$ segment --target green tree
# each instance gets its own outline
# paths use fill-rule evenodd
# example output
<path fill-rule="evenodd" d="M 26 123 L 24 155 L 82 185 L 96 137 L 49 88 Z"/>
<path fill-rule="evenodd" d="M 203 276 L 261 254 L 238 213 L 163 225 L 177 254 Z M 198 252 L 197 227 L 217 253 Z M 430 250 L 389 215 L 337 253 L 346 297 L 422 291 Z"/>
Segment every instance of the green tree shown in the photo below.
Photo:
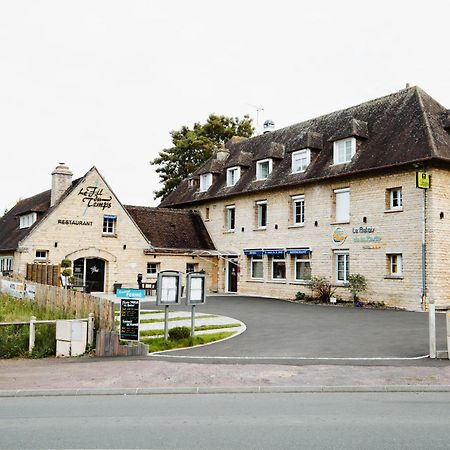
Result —
<path fill-rule="evenodd" d="M 173 146 L 160 152 L 158 156 L 149 163 L 157 166 L 156 170 L 163 185 L 162 189 L 155 191 L 155 198 L 163 199 L 170 193 L 175 190 L 182 180 L 192 175 L 212 154 L 214 150 L 222 145 L 234 136 L 251 137 L 254 131 L 251 120 L 247 115 L 242 119 L 211 114 L 205 124 L 195 123 L 192 129 L 184 125 L 178 130 L 170 131 Z"/>

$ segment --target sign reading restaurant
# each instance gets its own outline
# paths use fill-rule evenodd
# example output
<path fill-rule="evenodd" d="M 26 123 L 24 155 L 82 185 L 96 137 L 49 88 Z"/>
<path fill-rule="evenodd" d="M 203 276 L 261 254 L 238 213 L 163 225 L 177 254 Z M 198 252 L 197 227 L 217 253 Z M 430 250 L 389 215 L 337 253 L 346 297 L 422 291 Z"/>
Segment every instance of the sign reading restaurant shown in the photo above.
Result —
<path fill-rule="evenodd" d="M 67 225 L 75 225 L 88 226 L 92 226 L 93 221 L 76 220 L 62 219 L 58 219 L 58 224 Z"/>

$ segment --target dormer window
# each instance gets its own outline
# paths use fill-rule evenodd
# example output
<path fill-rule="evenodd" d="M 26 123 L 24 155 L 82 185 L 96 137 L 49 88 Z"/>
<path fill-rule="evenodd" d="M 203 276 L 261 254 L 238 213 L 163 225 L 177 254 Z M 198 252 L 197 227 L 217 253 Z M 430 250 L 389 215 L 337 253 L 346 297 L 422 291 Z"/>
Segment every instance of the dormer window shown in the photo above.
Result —
<path fill-rule="evenodd" d="M 240 177 L 240 167 L 236 166 L 238 167 L 232 167 L 227 169 L 227 186 L 230 187 L 235 185 L 239 179 Z"/>
<path fill-rule="evenodd" d="M 36 222 L 37 218 L 37 213 L 34 212 L 32 213 L 21 216 L 20 217 L 19 228 L 22 229 L 28 228 L 30 227 Z"/>
<path fill-rule="evenodd" d="M 188 181 L 188 185 L 190 188 L 195 187 L 199 186 L 198 185 L 198 183 L 197 179 L 193 178 L 190 178 Z"/>
<path fill-rule="evenodd" d="M 304 172 L 310 163 L 310 150 L 308 149 L 304 149 L 302 150 L 296 151 L 292 153 L 292 173 L 299 173 Z"/>
<path fill-rule="evenodd" d="M 212 173 L 205 173 L 207 174 L 200 175 L 200 187 L 199 191 L 201 192 L 205 192 L 211 187 L 213 178 Z"/>
<path fill-rule="evenodd" d="M 256 167 L 256 179 L 259 180 L 264 180 L 268 178 L 268 177 L 272 171 L 272 159 L 268 158 L 270 159 L 266 159 L 258 161 L 257 160 Z"/>
<path fill-rule="evenodd" d="M 352 158 L 356 152 L 356 139 L 353 137 L 348 138 L 336 141 L 333 144 L 334 164 L 341 164 L 350 162 Z"/>

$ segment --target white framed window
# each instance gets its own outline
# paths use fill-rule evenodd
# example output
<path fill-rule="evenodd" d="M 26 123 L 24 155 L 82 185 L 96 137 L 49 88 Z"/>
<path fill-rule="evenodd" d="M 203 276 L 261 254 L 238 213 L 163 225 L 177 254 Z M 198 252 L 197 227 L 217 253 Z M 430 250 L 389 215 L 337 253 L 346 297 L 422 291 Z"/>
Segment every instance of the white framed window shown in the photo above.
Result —
<path fill-rule="evenodd" d="M 311 254 L 309 251 L 307 254 L 303 254 L 295 255 L 295 281 L 307 281 L 311 280 Z"/>
<path fill-rule="evenodd" d="M 13 257 L 11 256 L 7 256 L 5 257 L 0 257 L 0 273 L 12 271 L 13 259 Z"/>
<path fill-rule="evenodd" d="M 395 277 L 401 277 L 403 273 L 403 261 L 402 254 L 398 253 L 394 253 L 396 254 L 389 254 L 387 255 L 388 261 L 388 265 L 389 275 Z"/>
<path fill-rule="evenodd" d="M 399 188 L 390 189 L 389 192 L 389 209 L 394 210 L 398 210 L 403 208 L 403 203 L 402 188 L 401 187 Z"/>
<path fill-rule="evenodd" d="M 352 158 L 356 152 L 356 138 L 352 137 L 333 142 L 333 156 L 334 164 L 341 164 L 350 162 Z"/>
<path fill-rule="evenodd" d="M 268 158 L 270 159 L 266 159 L 258 161 L 257 160 L 256 167 L 256 179 L 258 180 L 262 180 L 267 179 L 272 171 L 272 159 Z"/>
<path fill-rule="evenodd" d="M 260 228 L 266 228 L 267 224 L 267 202 L 265 199 L 264 201 L 260 201 L 256 202 L 257 210 L 257 227 Z"/>
<path fill-rule="evenodd" d="M 117 216 L 113 215 L 104 215 L 103 218 L 103 234 L 112 235 L 114 235 L 116 232 Z"/>
<path fill-rule="evenodd" d="M 254 279 L 263 279 L 263 275 L 264 271 L 263 270 L 263 255 L 253 255 L 251 259 L 251 278 Z"/>
<path fill-rule="evenodd" d="M 146 271 L 148 275 L 157 275 L 159 271 L 159 269 L 160 263 L 148 262 L 147 263 L 147 269 Z"/>
<path fill-rule="evenodd" d="M 275 280 L 285 280 L 286 278 L 286 264 L 284 252 L 283 254 L 277 255 L 273 255 L 272 258 L 272 279 Z"/>
<path fill-rule="evenodd" d="M 292 199 L 293 224 L 297 225 L 302 225 L 304 224 L 305 216 L 305 210 L 304 195 L 297 195 L 299 196 L 293 196 Z"/>
<path fill-rule="evenodd" d="M 292 153 L 292 173 L 297 173 L 304 172 L 310 163 L 310 150 L 308 149 L 304 149 L 302 150 L 296 151 Z"/>
<path fill-rule="evenodd" d="M 235 229 L 235 224 L 236 212 L 235 205 L 230 205 L 226 207 L 226 211 L 227 229 L 229 231 L 234 231 Z"/>
<path fill-rule="evenodd" d="M 336 267 L 336 278 L 337 282 L 342 282 L 344 283 L 348 281 L 348 277 L 350 273 L 349 270 L 349 252 L 336 252 L 335 255 L 336 261 L 335 259 Z"/>
<path fill-rule="evenodd" d="M 335 222 L 340 223 L 345 223 L 350 221 L 350 188 L 344 188 L 342 189 L 338 189 L 334 190 L 335 200 Z"/>
<path fill-rule="evenodd" d="M 48 259 L 48 250 L 36 250 L 35 255 L 35 259 L 46 260 Z"/>
<path fill-rule="evenodd" d="M 240 177 L 240 167 L 238 166 L 236 167 L 232 167 L 227 169 L 227 186 L 230 187 L 235 185 L 239 179 Z"/>
<path fill-rule="evenodd" d="M 37 219 L 37 213 L 33 212 L 25 215 L 20 216 L 19 221 L 19 228 L 22 229 L 31 227 L 36 221 Z"/>
<path fill-rule="evenodd" d="M 198 264 L 196 263 L 186 263 L 186 273 L 198 272 Z"/>
<path fill-rule="evenodd" d="M 200 175 L 200 189 L 199 187 L 200 192 L 205 192 L 211 187 L 212 183 L 213 177 L 212 173 L 208 173 Z"/>

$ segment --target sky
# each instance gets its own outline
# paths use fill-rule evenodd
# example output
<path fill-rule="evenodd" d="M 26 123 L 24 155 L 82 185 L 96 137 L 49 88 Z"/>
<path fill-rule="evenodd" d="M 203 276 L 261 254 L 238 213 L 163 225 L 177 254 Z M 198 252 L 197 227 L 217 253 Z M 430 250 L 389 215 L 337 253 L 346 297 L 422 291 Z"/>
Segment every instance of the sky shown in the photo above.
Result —
<path fill-rule="evenodd" d="M 219 2 L 204 0 L 126 1 L 0 0 L 0 215 L 19 200 L 51 188 L 51 171 L 61 162 L 67 163 L 77 179 L 95 165 L 123 204 L 157 206 L 153 192 L 159 188 L 159 180 L 150 161 L 171 144 L 170 131 L 195 122 L 205 122 L 210 113 L 241 117 L 248 114 L 256 121 L 258 107 L 260 125 L 268 118 L 279 128 L 398 91 L 408 83 L 419 86 L 443 105 L 450 109 L 450 59 L 448 55 L 448 22 L 450 3 L 442 0 L 376 1 L 261 1 L 230 0 Z"/>

